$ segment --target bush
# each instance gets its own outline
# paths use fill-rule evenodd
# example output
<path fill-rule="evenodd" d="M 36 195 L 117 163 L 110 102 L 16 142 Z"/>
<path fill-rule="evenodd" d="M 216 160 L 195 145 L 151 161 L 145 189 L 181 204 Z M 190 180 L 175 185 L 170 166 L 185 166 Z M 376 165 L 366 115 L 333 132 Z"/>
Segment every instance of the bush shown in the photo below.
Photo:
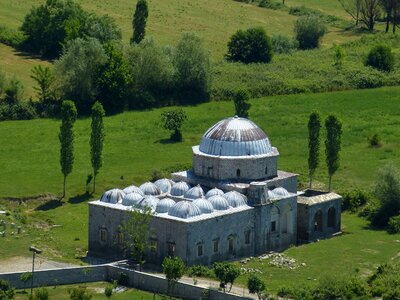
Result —
<path fill-rule="evenodd" d="M 200 265 L 196 265 L 189 268 L 188 267 L 187 274 L 191 277 L 206 277 L 211 278 L 209 277 L 214 277 L 214 274 L 212 270 L 206 266 Z"/>
<path fill-rule="evenodd" d="M 48 300 L 49 298 L 49 294 L 47 289 L 45 288 L 39 288 L 35 290 L 34 296 L 34 300 Z"/>
<path fill-rule="evenodd" d="M 73 289 L 69 290 L 70 299 L 73 300 L 89 300 L 93 297 L 92 296 L 85 288 L 71 288 Z"/>
<path fill-rule="evenodd" d="M 10 285 L 8 281 L 0 280 L 0 299 L 3 300 L 10 300 L 14 298 L 14 290 L 11 285 Z"/>
<path fill-rule="evenodd" d="M 0 26 L 0 43 L 2 43 L 15 48 L 20 48 L 23 44 L 26 38 L 26 37 L 21 31 L 17 30 L 10 29 L 4 26 Z"/>
<path fill-rule="evenodd" d="M 361 190 L 357 190 L 349 193 L 343 193 L 342 210 L 345 211 L 350 211 L 354 213 L 355 212 L 361 207 L 365 205 L 369 202 L 370 196 L 369 194 Z"/>
<path fill-rule="evenodd" d="M 105 293 L 104 291 L 106 297 L 109 299 L 111 298 L 113 292 L 113 288 L 111 286 L 107 286 L 105 289 Z"/>
<path fill-rule="evenodd" d="M 370 50 L 365 63 L 366 66 L 370 66 L 377 69 L 381 71 L 385 71 L 389 72 L 393 70 L 394 66 L 395 58 L 391 50 L 391 47 L 382 45 L 379 45 L 374 47 Z"/>
<path fill-rule="evenodd" d="M 177 109 L 175 110 L 165 111 L 161 113 L 161 118 L 163 126 L 163 128 L 172 131 L 170 138 L 173 141 L 178 142 L 182 141 L 182 137 L 181 128 L 183 124 L 187 119 L 187 116 L 185 112 L 181 109 Z"/>
<path fill-rule="evenodd" d="M 298 48 L 298 44 L 297 40 L 291 38 L 286 36 L 280 35 L 273 35 L 271 40 L 272 42 L 273 47 L 273 51 L 276 53 L 283 54 L 289 54 L 296 50 Z"/>
<path fill-rule="evenodd" d="M 269 63 L 272 59 L 273 55 L 272 44 L 270 37 L 266 33 L 264 29 L 259 27 L 255 28 L 251 28 L 245 31 L 239 30 L 233 35 L 228 43 L 228 52 L 226 55 L 227 60 L 235 62 L 250 63 Z"/>
<path fill-rule="evenodd" d="M 118 278 L 117 282 L 119 285 L 126 286 L 129 284 L 129 276 L 125 273 L 124 272 L 120 272 Z"/>
<path fill-rule="evenodd" d="M 285 6 L 284 4 L 280 2 L 276 2 L 272 0 L 261 0 L 259 3 L 259 7 L 261 7 L 275 10 L 284 8 Z"/>
<path fill-rule="evenodd" d="M 379 266 L 376 270 L 373 275 L 369 277 L 368 282 L 371 287 L 371 292 L 373 297 L 383 297 L 383 299 L 400 299 L 400 298 L 395 298 L 399 296 L 398 292 L 398 288 L 400 285 L 400 277 L 398 276 L 400 272 L 400 263 L 392 264 L 384 264 Z"/>
<path fill-rule="evenodd" d="M 34 107 L 30 102 L 20 102 L 22 103 L 10 104 L 0 104 L 0 121 L 9 120 L 29 120 L 37 118 L 38 116 Z"/>
<path fill-rule="evenodd" d="M 388 225 L 388 229 L 387 229 L 389 233 L 393 234 L 400 233 L 400 215 L 396 216 L 394 216 L 389 219 Z"/>
<path fill-rule="evenodd" d="M 370 146 L 370 147 L 374 147 L 376 148 L 381 146 L 382 144 L 382 143 L 381 139 L 379 135 L 375 133 L 376 134 L 374 134 L 368 138 L 368 142 Z"/>
<path fill-rule="evenodd" d="M 321 38 L 324 36 L 327 31 L 327 28 L 319 18 L 315 16 L 305 16 L 299 18 L 296 22 L 294 27 L 296 39 L 298 41 L 300 49 L 309 49 L 318 48 L 320 43 Z"/>

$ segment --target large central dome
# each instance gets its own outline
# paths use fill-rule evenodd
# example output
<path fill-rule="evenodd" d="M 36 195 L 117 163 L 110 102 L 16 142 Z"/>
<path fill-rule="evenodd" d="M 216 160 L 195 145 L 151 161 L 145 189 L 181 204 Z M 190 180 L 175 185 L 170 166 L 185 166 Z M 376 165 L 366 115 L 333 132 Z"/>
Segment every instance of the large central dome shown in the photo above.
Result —
<path fill-rule="evenodd" d="M 261 129 L 253 122 L 247 119 L 235 116 L 235 117 L 225 119 L 220 121 L 206 131 L 202 138 L 199 149 L 202 152 L 209 155 L 220 156 L 239 156 L 262 155 L 270 153 L 272 149 L 269 139 L 262 129 Z"/>

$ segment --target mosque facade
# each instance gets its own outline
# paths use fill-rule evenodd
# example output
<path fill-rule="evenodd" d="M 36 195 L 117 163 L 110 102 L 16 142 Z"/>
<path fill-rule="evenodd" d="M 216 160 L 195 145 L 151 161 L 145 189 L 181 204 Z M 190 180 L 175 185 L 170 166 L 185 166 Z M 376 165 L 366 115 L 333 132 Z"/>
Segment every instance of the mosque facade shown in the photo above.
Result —
<path fill-rule="evenodd" d="M 268 137 L 262 129 L 248 119 L 234 117 L 221 120 L 206 131 L 201 140 L 200 145 L 192 147 L 193 159 L 192 169 L 171 174 L 171 179 L 163 179 L 134 186 L 106 191 L 100 199 L 89 203 L 89 255 L 118 259 L 127 256 L 121 234 L 121 224 L 130 218 L 132 209 L 140 211 L 147 207 L 153 211 L 150 222 L 149 245 L 145 253 L 146 261 L 153 264 L 160 265 L 165 257 L 178 256 L 184 260 L 187 265 L 203 264 L 208 265 L 214 262 L 257 255 L 273 251 L 281 251 L 291 246 L 332 236 L 340 232 L 341 224 L 341 196 L 334 193 L 311 191 L 301 192 L 297 190 L 297 174 L 278 170 L 278 149 L 272 146 Z"/>

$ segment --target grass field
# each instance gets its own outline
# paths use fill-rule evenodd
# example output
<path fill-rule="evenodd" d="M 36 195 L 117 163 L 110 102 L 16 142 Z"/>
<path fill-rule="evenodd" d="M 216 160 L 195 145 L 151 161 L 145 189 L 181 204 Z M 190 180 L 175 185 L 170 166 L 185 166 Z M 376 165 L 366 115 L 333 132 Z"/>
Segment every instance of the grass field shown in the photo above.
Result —
<path fill-rule="evenodd" d="M 90 283 L 75 285 L 68 285 L 53 287 L 48 287 L 47 289 L 49 293 L 49 299 L 65 300 L 69 300 L 70 298 L 68 290 L 74 288 L 85 288 L 92 296 L 91 300 L 104 300 L 108 298 L 104 294 L 104 288 L 110 285 L 110 283 L 102 282 L 98 282 L 96 283 Z M 137 299 L 144 300 L 163 299 L 163 297 L 156 295 L 153 299 L 153 294 L 151 293 L 134 289 L 129 289 L 125 291 L 118 293 L 113 293 L 111 299 L 116 300 L 126 300 Z M 29 293 L 23 293 L 23 291 L 18 291 L 14 299 L 19 300 L 29 299 Z"/>

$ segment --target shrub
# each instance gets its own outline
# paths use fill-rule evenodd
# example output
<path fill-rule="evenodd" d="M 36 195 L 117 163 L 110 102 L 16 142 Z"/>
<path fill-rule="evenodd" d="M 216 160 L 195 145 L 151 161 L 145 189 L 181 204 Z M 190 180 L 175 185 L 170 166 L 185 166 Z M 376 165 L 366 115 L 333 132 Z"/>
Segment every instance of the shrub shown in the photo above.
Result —
<path fill-rule="evenodd" d="M 191 277 L 214 277 L 214 274 L 212 270 L 206 266 L 200 265 L 196 265 L 189 268 L 188 267 L 187 274 Z"/>
<path fill-rule="evenodd" d="M 344 193 L 343 195 L 342 208 L 343 211 L 349 210 L 347 211 L 355 212 L 361 207 L 365 205 L 369 202 L 370 196 L 369 194 L 364 191 L 360 190 L 356 190 L 349 193 Z"/>
<path fill-rule="evenodd" d="M 344 49 L 340 46 L 337 45 L 334 50 L 333 60 L 333 64 L 336 68 L 340 69 L 343 65 L 345 61 L 346 57 L 346 53 Z"/>
<path fill-rule="evenodd" d="M 266 288 L 265 284 L 257 275 L 253 274 L 251 274 L 248 279 L 247 286 L 250 294 L 257 294 L 258 298 L 261 300 L 263 296 L 264 294 L 265 296 L 265 288 Z"/>
<path fill-rule="evenodd" d="M 400 299 L 400 298 L 396 298 L 396 294 L 398 297 L 398 288 L 400 285 L 400 278 L 398 275 L 400 271 L 400 263 L 394 263 L 396 264 L 390 263 L 392 264 L 384 264 L 379 266 L 376 270 L 373 275 L 369 277 L 368 282 L 371 287 L 371 292 L 373 297 L 383 297 L 383 299 Z"/>
<path fill-rule="evenodd" d="M 73 288 L 69 290 L 70 299 L 73 300 L 89 300 L 93 297 L 92 296 L 85 288 Z"/>
<path fill-rule="evenodd" d="M 220 287 L 224 289 L 224 292 L 227 284 L 230 283 L 230 285 L 229 292 L 232 288 L 233 284 L 236 279 L 240 274 L 240 268 L 236 265 L 232 263 L 224 262 L 216 262 L 218 263 L 214 263 L 213 267 L 215 275 L 218 279 L 220 282 Z"/>
<path fill-rule="evenodd" d="M 370 146 L 370 147 L 374 147 L 376 148 L 381 146 L 382 144 L 382 143 L 381 139 L 379 135 L 375 133 L 376 134 L 374 134 L 368 138 L 368 142 Z"/>
<path fill-rule="evenodd" d="M 34 107 L 30 102 L 19 102 L 21 103 L 11 104 L 0 104 L 0 119 L 1 121 L 6 120 L 29 120 L 37 118 L 38 116 Z"/>
<path fill-rule="evenodd" d="M 292 53 L 294 51 L 298 48 L 298 44 L 297 40 L 291 38 L 286 36 L 280 35 L 273 35 L 271 39 L 273 47 L 273 51 L 276 53 L 283 54 L 283 53 L 288 54 Z"/>
<path fill-rule="evenodd" d="M 389 219 L 388 226 L 388 232 L 392 234 L 399 233 L 400 233 L 400 215 L 396 216 L 394 216 Z"/>
<path fill-rule="evenodd" d="M 129 284 L 129 277 L 126 273 L 122 272 L 120 272 L 118 276 L 118 278 L 117 282 L 119 285 L 126 286 Z"/>
<path fill-rule="evenodd" d="M 309 49 L 318 48 L 320 43 L 321 38 L 324 36 L 327 31 L 327 28 L 319 18 L 315 16 L 305 16 L 300 18 L 296 21 L 294 29 L 297 42 L 298 41 L 300 49 Z"/>
<path fill-rule="evenodd" d="M 0 280 L 0 299 L 9 300 L 10 298 L 10 300 L 14 298 L 14 290 L 11 285 L 10 285 L 8 281 Z"/>
<path fill-rule="evenodd" d="M 259 3 L 259 7 L 261 7 L 275 10 L 284 8 L 285 6 L 284 4 L 280 2 L 276 2 L 272 0 L 261 0 Z"/>
<path fill-rule="evenodd" d="M 163 125 L 164 129 L 166 129 L 172 131 L 170 138 L 172 141 L 179 142 L 183 139 L 182 138 L 181 128 L 183 124 L 187 119 L 187 115 L 182 109 L 178 109 L 176 110 L 165 111 L 161 114 L 161 118 Z"/>
<path fill-rule="evenodd" d="M 247 63 L 269 63 L 272 59 L 273 55 L 272 44 L 270 37 L 268 36 L 263 28 L 255 27 L 257 28 L 251 28 L 245 31 L 239 30 L 233 35 L 228 43 L 228 52 L 226 55 L 226 57 L 229 61 Z"/>
<path fill-rule="evenodd" d="M 394 68 L 394 63 L 395 59 L 393 54 L 391 50 L 391 47 L 382 45 L 379 45 L 372 48 L 369 53 L 366 60 L 365 65 L 370 66 L 377 69 L 381 71 L 385 71 L 389 72 L 393 70 Z"/>
<path fill-rule="evenodd" d="M 10 29 L 4 26 L 0 26 L 0 43 L 2 43 L 15 48 L 20 48 L 23 44 L 26 38 L 26 37 L 21 31 L 17 30 Z"/>
<path fill-rule="evenodd" d="M 111 298 L 113 292 L 113 288 L 111 286 L 107 286 L 105 289 L 105 293 L 104 291 L 106 297 L 109 299 Z"/>
<path fill-rule="evenodd" d="M 44 288 L 39 288 L 35 290 L 34 296 L 34 300 L 48 300 L 49 298 L 49 294 L 47 289 L 43 287 Z"/>

